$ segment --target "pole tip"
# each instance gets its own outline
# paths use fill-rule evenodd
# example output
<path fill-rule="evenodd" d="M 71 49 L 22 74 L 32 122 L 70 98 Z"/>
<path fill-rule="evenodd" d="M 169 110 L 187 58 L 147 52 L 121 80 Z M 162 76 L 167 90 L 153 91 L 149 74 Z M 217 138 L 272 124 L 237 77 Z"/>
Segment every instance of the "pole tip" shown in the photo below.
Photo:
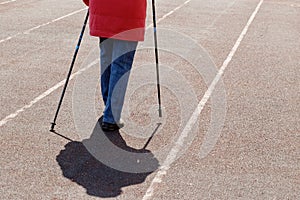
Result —
<path fill-rule="evenodd" d="M 159 110 L 159 116 L 161 119 L 162 115 L 162 110 L 160 106 L 158 112 Z"/>
<path fill-rule="evenodd" d="M 50 132 L 55 132 L 54 128 L 56 124 L 54 122 L 52 123 L 51 124 Z"/>

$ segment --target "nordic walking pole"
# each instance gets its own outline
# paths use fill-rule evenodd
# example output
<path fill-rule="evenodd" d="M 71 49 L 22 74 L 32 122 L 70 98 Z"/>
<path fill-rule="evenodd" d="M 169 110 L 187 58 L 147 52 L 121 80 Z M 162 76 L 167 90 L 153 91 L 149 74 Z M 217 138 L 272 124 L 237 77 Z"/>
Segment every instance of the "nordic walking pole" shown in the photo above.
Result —
<path fill-rule="evenodd" d="M 70 77 L 72 73 L 73 67 L 78 53 L 82 38 L 83 38 L 84 33 L 88 19 L 89 15 L 89 11 L 88 9 L 84 22 L 79 39 L 77 44 L 73 58 L 71 64 L 66 80 L 61 96 L 59 102 L 54 119 L 52 123 L 51 122 L 51 127 L 50 131 L 53 132 L 54 132 L 54 128 L 56 124 L 56 122 L 60 108 L 62 104 L 63 99 L 65 94 Z"/>
<path fill-rule="evenodd" d="M 159 71 L 159 67 L 158 52 L 157 35 L 156 18 L 155 1 L 156 0 L 152 0 L 152 4 L 153 18 L 154 35 L 155 51 L 156 67 L 157 83 L 157 92 L 158 96 L 159 112 L 159 117 L 162 117 L 161 100 L 160 89 L 160 84 Z"/>

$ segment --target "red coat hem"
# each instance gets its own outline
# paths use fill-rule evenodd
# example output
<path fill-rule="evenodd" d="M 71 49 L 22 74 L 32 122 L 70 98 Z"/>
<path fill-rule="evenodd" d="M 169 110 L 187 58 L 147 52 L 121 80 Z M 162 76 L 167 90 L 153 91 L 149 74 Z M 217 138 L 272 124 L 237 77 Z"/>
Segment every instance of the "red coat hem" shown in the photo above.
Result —
<path fill-rule="evenodd" d="M 117 34 L 110 34 L 97 30 L 90 30 L 90 35 L 92 36 L 99 37 L 110 38 L 122 40 L 133 41 L 144 41 L 144 31 L 143 33 L 139 32 L 134 34 L 135 33 L 128 33 L 127 35 L 125 31 L 125 33 Z"/>

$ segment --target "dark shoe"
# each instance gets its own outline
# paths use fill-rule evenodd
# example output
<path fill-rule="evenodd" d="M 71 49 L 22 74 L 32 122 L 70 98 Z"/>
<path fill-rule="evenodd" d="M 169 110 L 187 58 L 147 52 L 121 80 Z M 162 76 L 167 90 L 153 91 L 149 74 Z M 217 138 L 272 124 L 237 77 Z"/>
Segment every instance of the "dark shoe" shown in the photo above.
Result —
<path fill-rule="evenodd" d="M 106 132 L 110 132 L 115 131 L 121 128 L 116 124 L 113 124 L 105 122 L 102 122 L 101 125 L 102 130 Z"/>

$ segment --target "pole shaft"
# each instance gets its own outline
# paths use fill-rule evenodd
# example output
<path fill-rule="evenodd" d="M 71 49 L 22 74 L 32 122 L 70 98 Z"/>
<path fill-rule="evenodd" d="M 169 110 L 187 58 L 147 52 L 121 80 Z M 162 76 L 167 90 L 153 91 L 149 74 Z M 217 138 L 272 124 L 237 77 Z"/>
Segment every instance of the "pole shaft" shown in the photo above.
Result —
<path fill-rule="evenodd" d="M 83 25 L 79 39 L 75 50 L 71 64 L 66 80 L 61 96 L 59 101 L 58 105 L 53 122 L 52 121 L 51 131 L 55 130 L 54 129 L 55 124 L 56 126 L 56 121 L 62 104 L 63 100 L 67 87 L 70 77 L 72 73 L 72 72 L 75 62 L 80 46 L 85 30 L 86 25 L 88 20 L 89 14 L 89 10 L 88 10 L 84 21 L 84 25 Z"/>
<path fill-rule="evenodd" d="M 158 49 L 157 34 L 156 16 L 155 1 L 156 0 L 152 0 L 152 4 L 153 18 L 154 36 L 155 52 L 156 67 L 157 85 L 158 102 L 159 106 L 159 117 L 162 117 L 161 100 L 160 82 L 159 69 Z"/>

